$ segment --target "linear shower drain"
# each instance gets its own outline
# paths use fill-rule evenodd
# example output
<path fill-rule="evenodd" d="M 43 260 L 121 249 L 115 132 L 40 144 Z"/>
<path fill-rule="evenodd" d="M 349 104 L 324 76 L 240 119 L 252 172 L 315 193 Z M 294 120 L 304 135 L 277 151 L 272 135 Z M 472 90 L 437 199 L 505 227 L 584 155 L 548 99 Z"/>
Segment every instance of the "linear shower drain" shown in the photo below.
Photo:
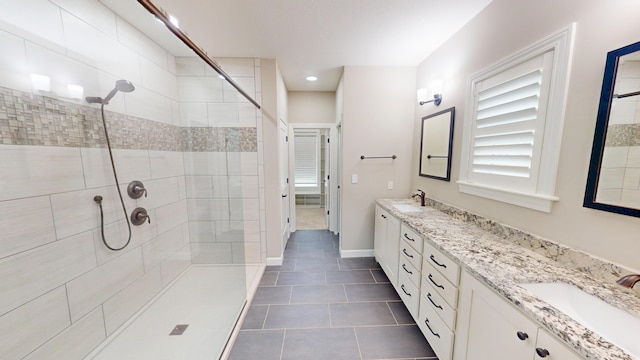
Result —
<path fill-rule="evenodd" d="M 169 335 L 182 335 L 185 331 L 189 325 L 187 324 L 181 324 L 175 326 Z"/>

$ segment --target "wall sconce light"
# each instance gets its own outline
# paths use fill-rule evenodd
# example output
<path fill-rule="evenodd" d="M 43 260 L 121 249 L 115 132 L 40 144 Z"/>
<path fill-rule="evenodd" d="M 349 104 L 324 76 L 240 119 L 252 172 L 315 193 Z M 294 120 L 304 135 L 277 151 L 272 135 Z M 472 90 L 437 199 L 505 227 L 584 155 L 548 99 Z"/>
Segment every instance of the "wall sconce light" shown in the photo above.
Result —
<path fill-rule="evenodd" d="M 429 99 L 429 93 L 427 89 L 423 88 L 417 90 L 417 95 L 418 101 L 421 106 L 427 103 L 433 102 L 436 106 L 440 105 L 442 100 L 442 96 L 443 80 L 434 80 L 432 84 L 431 88 L 433 92 L 433 99 Z"/>
<path fill-rule="evenodd" d="M 49 76 L 39 74 L 35 74 L 31 73 L 30 76 L 32 84 L 33 89 L 34 91 L 38 91 L 49 92 L 51 89 L 51 81 Z"/>

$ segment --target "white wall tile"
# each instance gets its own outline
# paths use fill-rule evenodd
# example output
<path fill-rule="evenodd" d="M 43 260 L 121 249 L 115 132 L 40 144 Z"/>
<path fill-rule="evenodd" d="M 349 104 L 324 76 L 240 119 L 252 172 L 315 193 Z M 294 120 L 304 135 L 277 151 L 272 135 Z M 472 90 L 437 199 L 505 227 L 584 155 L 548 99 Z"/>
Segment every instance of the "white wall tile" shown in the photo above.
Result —
<path fill-rule="evenodd" d="M 244 185 L 242 176 L 228 176 L 228 197 L 234 199 L 242 199 L 243 195 L 243 187 Z"/>
<path fill-rule="evenodd" d="M 106 330 L 107 336 L 111 335 L 115 330 L 123 324 L 150 300 L 162 290 L 162 283 L 161 274 L 158 268 L 144 275 L 103 303 L 103 306 L 105 319 L 104 326 Z"/>
<path fill-rule="evenodd" d="M 635 123 L 636 103 L 632 102 L 613 101 L 611 107 L 608 125 L 617 124 L 631 124 Z"/>
<path fill-rule="evenodd" d="M 35 298 L 40 295 L 57 287 L 96 267 L 96 260 L 94 254 L 93 238 L 91 233 L 84 233 L 77 236 L 55 242 L 2 259 L 0 263 L 0 314 L 4 313 L 21 305 Z"/>
<path fill-rule="evenodd" d="M 55 231 L 53 221 L 53 216 L 49 197 L 44 196 L 17 200 L 0 202 L 0 229 L 2 229 L 2 235 L 0 238 L 0 258 L 1 258 L 51 242 L 55 240 Z M 37 222 L 32 220 L 37 218 Z"/>
<path fill-rule="evenodd" d="M 114 161 L 119 180 L 121 184 L 127 184 L 134 180 L 144 181 L 151 178 L 151 172 L 149 162 L 149 152 L 146 150 L 113 149 Z M 102 187 L 115 184 L 115 182 L 107 149 L 101 148 L 82 148 L 81 151 L 85 182 L 87 188 Z"/>
<path fill-rule="evenodd" d="M 180 105 L 178 101 L 176 100 L 171 100 L 171 116 L 172 120 L 171 124 L 175 125 L 176 126 L 182 126 L 182 121 L 180 117 Z"/>
<path fill-rule="evenodd" d="M 184 157 L 185 175 L 227 175 L 227 153 L 221 152 L 185 152 Z"/>
<path fill-rule="evenodd" d="M 629 147 L 625 146 L 615 147 L 609 146 L 604 148 L 602 163 L 602 166 L 608 168 L 625 167 L 627 163 L 627 159 L 629 151 Z"/>
<path fill-rule="evenodd" d="M 196 221 L 189 221 L 189 223 L 191 242 L 215 242 L 216 238 L 216 221 L 204 220 L 200 220 Z"/>
<path fill-rule="evenodd" d="M 243 221 L 244 242 L 260 242 L 260 220 L 256 221 Z"/>
<path fill-rule="evenodd" d="M 186 244 L 180 250 L 169 257 L 161 263 L 160 267 L 162 274 L 162 282 L 163 286 L 166 286 L 183 272 L 191 265 L 191 261 L 190 244 Z"/>
<path fill-rule="evenodd" d="M 0 86 L 11 88 L 26 92 L 31 92 L 31 87 L 29 70 L 27 66 L 27 58 L 24 40 L 14 35 L 0 30 L 0 46 L 3 50 L 0 59 Z"/>
<path fill-rule="evenodd" d="M 134 92 L 119 95 L 124 98 L 126 105 L 126 112 L 128 115 L 151 120 L 168 124 L 172 124 L 173 120 L 173 115 L 171 106 L 171 99 L 141 86 L 138 86 Z"/>
<path fill-rule="evenodd" d="M 65 328 L 70 324 L 68 309 L 66 303 L 65 288 L 61 286 L 16 309 L 0 317 L 0 351 L 4 359 L 20 359 Z"/>
<path fill-rule="evenodd" d="M 66 11 L 74 15 L 95 27 L 106 34 L 114 38 L 117 36 L 116 23 L 116 17 L 113 12 L 98 1 L 74 0 L 52 0 L 52 2 L 56 4 Z"/>
<path fill-rule="evenodd" d="M 627 149 L 629 150 L 627 159 L 626 160 L 626 164 L 622 166 L 637 168 L 640 168 L 640 146 L 631 146 Z M 605 149 L 605 155 L 606 153 L 608 148 L 607 146 Z"/>
<path fill-rule="evenodd" d="M 63 24 L 65 32 L 65 41 L 68 56 L 76 59 L 84 63 L 95 67 L 115 76 L 128 80 L 136 84 L 141 83 L 139 55 L 125 46 L 121 44 L 115 39 L 105 34 L 78 18 L 63 11 L 62 16 Z"/>
<path fill-rule="evenodd" d="M 187 200 L 181 200 L 174 203 L 163 206 L 156 209 L 155 219 L 159 234 L 162 234 L 168 230 L 173 229 L 177 226 L 188 222 L 187 205 Z"/>
<path fill-rule="evenodd" d="M 209 122 L 208 116 L 207 103 L 201 102 L 191 102 L 189 103 L 181 102 L 179 106 L 181 123 L 180 125 L 186 127 L 204 127 L 208 126 Z"/>
<path fill-rule="evenodd" d="M 248 198 L 255 199 L 259 198 L 259 180 L 257 174 L 252 176 L 242 176 L 242 198 Z"/>
<path fill-rule="evenodd" d="M 217 220 L 222 221 L 230 219 L 230 202 L 226 199 L 188 199 L 187 204 L 189 220 Z"/>
<path fill-rule="evenodd" d="M 213 127 L 236 127 L 240 125 L 239 111 L 238 104 L 234 103 L 208 103 L 208 117 L 209 115 L 208 123 Z"/>
<path fill-rule="evenodd" d="M 175 57 L 176 74 L 179 76 L 205 76 L 205 67 L 209 67 L 199 58 L 194 56 L 192 57 Z"/>
<path fill-rule="evenodd" d="M 598 185 L 598 189 L 621 189 L 623 184 L 625 168 L 602 168 L 600 174 Z"/>
<path fill-rule="evenodd" d="M 81 360 L 96 347 L 106 338 L 104 320 L 101 307 L 93 311 L 70 326 L 40 347 L 35 351 L 29 354 L 24 360 L 47 360 L 52 359 Z"/>
<path fill-rule="evenodd" d="M 190 242 L 189 223 L 187 223 L 182 225 L 182 231 L 183 245 L 188 245 Z"/>
<path fill-rule="evenodd" d="M 250 103 L 238 103 L 237 105 L 238 109 L 238 113 L 239 127 L 256 127 L 257 123 L 257 111 L 258 111 L 254 105 Z"/>
<path fill-rule="evenodd" d="M 233 259 L 233 264 L 257 264 L 261 263 L 261 250 L 260 243 L 232 243 Z"/>
<path fill-rule="evenodd" d="M 255 66 L 253 58 L 216 58 L 215 61 L 219 64 L 223 71 L 229 75 L 233 78 L 238 77 L 255 77 L 254 68 Z M 207 71 L 207 75 L 212 76 L 217 74 L 213 69 L 209 68 Z"/>
<path fill-rule="evenodd" d="M 182 227 L 177 227 L 144 244 L 142 247 L 145 271 L 149 271 L 160 264 L 163 261 L 177 252 L 183 247 L 182 240 Z"/>
<path fill-rule="evenodd" d="M 241 199 L 229 199 L 230 216 L 230 220 L 235 221 L 243 221 L 244 219 L 244 215 L 243 200 Z"/>
<path fill-rule="evenodd" d="M 232 243 L 192 243 L 191 245 L 192 263 L 197 264 L 231 264 L 233 260 L 231 247 Z"/>
<path fill-rule="evenodd" d="M 241 155 L 241 175 L 247 176 L 250 175 L 258 175 L 258 159 L 257 152 L 242 152 Z"/>
<path fill-rule="evenodd" d="M 104 264 L 135 249 L 144 243 L 157 237 L 157 229 L 155 221 L 138 226 L 131 224 L 131 239 L 128 245 L 123 249 L 119 251 L 113 251 L 107 248 L 104 242 L 106 239 L 107 244 L 113 248 L 121 248 L 126 244 L 129 234 L 125 219 L 122 219 L 118 221 L 104 226 L 104 241 L 102 235 L 102 231 L 99 227 L 93 230 L 93 235 L 95 246 L 98 266 Z M 152 219 L 155 219 L 155 213 L 151 211 L 150 215 Z M 134 208 L 129 208 L 129 214 Z"/>
<path fill-rule="evenodd" d="M 622 191 L 620 205 L 632 208 L 636 208 L 637 205 L 640 201 L 640 191 L 638 190 L 622 189 Z"/>
<path fill-rule="evenodd" d="M 71 281 L 67 285 L 67 292 L 69 300 L 69 307 L 72 321 L 74 322 L 137 279 L 144 274 L 143 266 L 142 253 L 138 247 L 137 249 L 128 253 L 122 255 Z"/>
<path fill-rule="evenodd" d="M 168 178 L 163 178 L 145 181 L 144 185 L 147 190 L 147 197 L 141 197 L 137 202 L 137 206 L 143 207 L 148 210 L 157 208 L 169 204 L 174 203 L 181 200 L 180 181 L 181 177 L 166 177 Z"/>
<path fill-rule="evenodd" d="M 178 85 L 178 100 L 186 102 L 223 102 L 223 80 L 217 77 L 207 77 L 179 76 L 177 81 Z"/>
<path fill-rule="evenodd" d="M 187 197 L 191 199 L 196 198 L 213 198 L 214 188 L 213 179 L 214 177 L 208 176 L 185 176 L 186 191 Z M 226 180 L 226 177 L 216 177 L 214 178 L 221 178 Z"/>
<path fill-rule="evenodd" d="M 165 70 L 174 73 L 173 69 L 169 67 L 167 52 L 162 46 L 152 40 L 119 16 L 116 16 L 117 32 L 117 37 L 120 42 L 139 54 L 146 59 Z M 173 90 L 175 91 L 175 80 L 174 78 Z M 144 71 L 143 74 L 143 84 L 147 85 L 144 81 Z"/>
<path fill-rule="evenodd" d="M 29 146 L 10 145 L 4 145 L 0 154 L 0 163 L 4 169 L 0 174 L 0 200 L 6 200 L 83 189 L 84 185 L 80 150 L 76 148 Z"/>
<path fill-rule="evenodd" d="M 20 1 L 12 1 L 10 6 L 3 6 L 3 10 L 0 13 L 0 20 L 4 21 L 3 28 L 7 31 L 36 43 L 52 48 L 61 53 L 64 53 L 64 39 L 63 28 L 60 16 L 60 9 L 49 1 L 43 0 L 24 0 Z"/>
<path fill-rule="evenodd" d="M 625 172 L 624 177 L 623 188 L 632 190 L 636 190 L 640 188 L 640 168 L 627 168 Z"/>
<path fill-rule="evenodd" d="M 248 221 L 260 221 L 260 205 L 258 199 L 242 199 L 243 220 Z"/>
<path fill-rule="evenodd" d="M 141 60 L 141 67 L 142 83 L 145 88 L 158 93 L 172 100 L 177 100 L 177 83 L 176 76 L 171 73 L 166 69 L 143 57 Z"/>
<path fill-rule="evenodd" d="M 185 166 L 182 152 L 158 151 L 149 151 L 152 179 L 156 179 L 175 176 L 185 176 Z"/>
<path fill-rule="evenodd" d="M 119 219 L 123 219 L 125 215 L 122 209 L 116 188 L 115 186 L 105 187 L 79 191 L 67 192 L 51 195 L 51 200 L 54 217 L 54 221 L 56 228 L 56 234 L 58 239 L 94 229 L 100 226 L 100 209 L 98 204 L 94 200 L 94 196 L 99 195 L 103 197 L 102 203 L 104 214 L 104 223 L 109 224 Z M 126 197 L 126 189 L 123 196 Z M 132 209 L 129 204 L 128 209 Z"/>

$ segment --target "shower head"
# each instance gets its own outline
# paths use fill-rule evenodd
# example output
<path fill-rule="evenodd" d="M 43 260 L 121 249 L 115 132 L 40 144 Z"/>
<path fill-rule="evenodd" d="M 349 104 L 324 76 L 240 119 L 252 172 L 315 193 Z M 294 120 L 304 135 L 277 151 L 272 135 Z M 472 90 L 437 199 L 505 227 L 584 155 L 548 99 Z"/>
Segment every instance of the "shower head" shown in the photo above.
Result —
<path fill-rule="evenodd" d="M 131 92 L 135 90 L 134 85 L 130 81 L 126 80 L 117 80 L 116 83 L 115 88 L 111 90 L 108 94 L 104 99 L 99 97 L 86 97 L 86 101 L 89 103 L 98 103 L 106 106 L 109 102 L 118 91 L 127 92 Z"/>

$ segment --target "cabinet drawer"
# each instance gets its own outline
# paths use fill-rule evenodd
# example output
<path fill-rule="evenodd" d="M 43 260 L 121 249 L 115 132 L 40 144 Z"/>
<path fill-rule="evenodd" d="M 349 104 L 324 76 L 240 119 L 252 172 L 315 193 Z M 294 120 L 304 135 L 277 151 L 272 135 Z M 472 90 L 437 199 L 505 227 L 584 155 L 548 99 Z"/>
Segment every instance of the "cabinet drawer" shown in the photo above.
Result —
<path fill-rule="evenodd" d="M 415 268 L 411 262 L 407 261 L 406 262 L 407 258 L 401 255 L 399 268 L 397 273 L 404 273 L 417 288 L 421 287 L 420 286 L 421 278 L 421 274 L 419 270 Z"/>
<path fill-rule="evenodd" d="M 422 276 L 423 276 L 422 283 L 422 287 L 429 285 L 453 308 L 456 308 L 458 293 L 457 287 L 453 285 L 441 274 L 437 271 L 425 259 L 423 263 Z"/>
<path fill-rule="evenodd" d="M 416 319 L 418 315 L 420 295 L 418 288 L 411 282 L 404 272 L 400 272 L 398 278 L 398 285 L 397 290 L 402 300 L 414 319 Z"/>
<path fill-rule="evenodd" d="M 422 255 L 405 241 L 400 241 L 400 260 L 405 259 L 409 262 L 417 269 L 421 269 L 422 265 Z"/>
<path fill-rule="evenodd" d="M 459 279 L 460 269 L 459 265 L 452 260 L 434 247 L 426 241 L 424 241 L 424 245 L 423 256 L 426 262 L 430 263 L 435 269 L 443 275 L 453 284 L 457 286 L 459 283 Z"/>
<path fill-rule="evenodd" d="M 422 297 L 417 324 L 427 339 L 429 343 L 435 352 L 439 359 L 451 359 L 452 357 L 454 334 L 444 323 L 428 304 L 428 300 Z"/>
<path fill-rule="evenodd" d="M 423 249 L 423 238 L 416 232 L 403 223 L 401 227 L 401 239 L 405 240 L 412 247 L 419 253 L 421 254 Z"/>
<path fill-rule="evenodd" d="M 436 313 L 449 329 L 455 330 L 456 314 L 457 314 L 456 310 L 449 305 L 438 293 L 430 282 L 424 282 L 421 291 L 422 297 L 420 306 L 430 306 L 433 310 Z"/>

